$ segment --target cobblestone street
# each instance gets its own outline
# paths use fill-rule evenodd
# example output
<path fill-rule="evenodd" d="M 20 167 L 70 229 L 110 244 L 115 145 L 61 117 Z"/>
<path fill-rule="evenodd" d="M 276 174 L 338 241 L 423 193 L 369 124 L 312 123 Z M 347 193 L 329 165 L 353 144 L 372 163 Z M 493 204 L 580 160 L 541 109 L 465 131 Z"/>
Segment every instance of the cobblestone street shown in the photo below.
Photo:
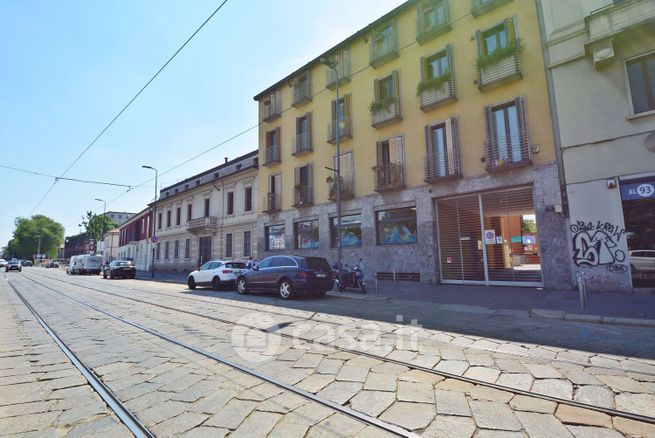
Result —
<path fill-rule="evenodd" d="M 125 436 L 131 433 L 63 353 L 19 297 L 19 293 L 84 364 L 95 374 L 127 409 L 155 436 L 436 436 L 453 437 L 522 436 L 569 436 L 582 437 L 655 436 L 655 360 L 648 358 L 562 348 L 558 346 L 527 343 L 355 317 L 326 309 L 328 303 L 348 300 L 320 299 L 302 302 L 305 307 L 320 303 L 321 312 L 263 302 L 265 297 L 249 295 L 239 300 L 227 299 L 234 293 L 192 294 L 181 285 L 131 280 L 113 281 L 95 277 L 70 277 L 59 270 L 35 270 L 3 275 L 0 284 L 1 316 L 0 370 L 0 435 L 45 436 Z M 613 330 L 628 337 L 640 329 L 615 326 Z M 550 324 L 554 330 L 565 321 L 540 321 L 540 327 Z M 590 330 L 600 343 L 608 333 Z M 235 366 L 247 367 L 246 373 Z"/>

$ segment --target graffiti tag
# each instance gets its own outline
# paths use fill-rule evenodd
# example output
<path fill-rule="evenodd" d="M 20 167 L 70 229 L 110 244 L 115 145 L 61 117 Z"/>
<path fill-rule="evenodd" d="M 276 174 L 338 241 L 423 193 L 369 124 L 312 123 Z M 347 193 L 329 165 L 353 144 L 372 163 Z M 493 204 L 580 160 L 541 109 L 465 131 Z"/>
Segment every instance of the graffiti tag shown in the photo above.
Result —
<path fill-rule="evenodd" d="M 626 255 L 624 251 L 618 248 L 618 243 L 625 232 L 625 229 L 611 223 L 598 221 L 595 224 L 591 222 L 577 221 L 577 223 L 571 225 L 570 229 L 573 234 L 573 261 L 577 267 L 586 267 L 605 266 L 608 271 L 614 273 L 623 273 L 627 272 L 627 266 L 623 263 L 626 259 Z"/>

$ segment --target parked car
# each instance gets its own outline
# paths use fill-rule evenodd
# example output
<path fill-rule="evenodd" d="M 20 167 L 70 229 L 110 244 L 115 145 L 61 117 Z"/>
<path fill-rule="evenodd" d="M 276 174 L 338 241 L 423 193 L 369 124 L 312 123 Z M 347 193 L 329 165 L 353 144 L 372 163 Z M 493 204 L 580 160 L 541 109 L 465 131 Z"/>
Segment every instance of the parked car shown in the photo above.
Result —
<path fill-rule="evenodd" d="M 56 261 L 52 261 L 46 265 L 46 268 L 59 268 L 59 263 Z"/>
<path fill-rule="evenodd" d="M 0 268 L 6 267 L 8 263 L 5 259 L 0 259 Z"/>
<path fill-rule="evenodd" d="M 5 272 L 7 272 L 11 270 L 16 270 L 20 272 L 22 270 L 22 266 L 20 261 L 16 259 L 11 259 L 8 263 L 5 268 Z"/>
<path fill-rule="evenodd" d="M 237 279 L 237 292 L 243 294 L 253 291 L 276 291 L 282 299 L 288 299 L 300 294 L 319 296 L 324 295 L 327 291 L 332 289 L 334 284 L 334 272 L 326 258 L 288 255 L 276 255 L 264 259 L 251 270 L 243 273 Z"/>
<path fill-rule="evenodd" d="M 211 286 L 215 290 L 219 290 L 225 285 L 235 285 L 238 276 L 247 270 L 246 264 L 241 262 L 213 260 L 204 264 L 196 270 L 192 271 L 188 276 L 188 288 L 194 289 L 198 286 Z"/>
<path fill-rule="evenodd" d="M 111 264 L 103 266 L 103 278 L 108 278 L 108 277 L 112 279 L 120 277 L 125 278 L 135 278 L 136 270 L 134 266 L 131 261 L 123 260 L 117 260 L 110 263 Z"/>
<path fill-rule="evenodd" d="M 22 266 L 33 266 L 33 262 L 30 260 L 22 260 L 21 262 Z"/>
<path fill-rule="evenodd" d="M 643 272 L 655 272 L 655 250 L 633 250 L 629 252 L 629 259 L 631 271 L 632 273 Z"/>
<path fill-rule="evenodd" d="M 102 256 L 86 255 L 79 255 L 71 257 L 69 272 L 71 274 L 100 274 L 102 270 Z"/>

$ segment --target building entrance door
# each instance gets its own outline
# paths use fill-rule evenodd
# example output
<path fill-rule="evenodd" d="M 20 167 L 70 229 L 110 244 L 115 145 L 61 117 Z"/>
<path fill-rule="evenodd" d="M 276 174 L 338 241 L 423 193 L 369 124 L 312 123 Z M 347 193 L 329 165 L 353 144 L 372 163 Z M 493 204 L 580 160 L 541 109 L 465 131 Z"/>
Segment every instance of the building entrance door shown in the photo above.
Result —
<path fill-rule="evenodd" d="M 210 236 L 199 237 L 199 240 L 198 267 L 211 259 L 212 257 L 211 244 L 212 246 L 212 237 Z"/>
<path fill-rule="evenodd" d="M 628 255 L 633 287 L 655 287 L 655 178 L 651 178 L 626 182 L 621 182 L 621 190 L 622 204 L 628 249 Z"/>
<path fill-rule="evenodd" d="M 473 195 L 437 201 L 437 209 L 441 280 L 445 283 L 464 283 L 494 285 L 521 285 L 538 286 L 542 284 L 538 234 L 531 187 Z"/>

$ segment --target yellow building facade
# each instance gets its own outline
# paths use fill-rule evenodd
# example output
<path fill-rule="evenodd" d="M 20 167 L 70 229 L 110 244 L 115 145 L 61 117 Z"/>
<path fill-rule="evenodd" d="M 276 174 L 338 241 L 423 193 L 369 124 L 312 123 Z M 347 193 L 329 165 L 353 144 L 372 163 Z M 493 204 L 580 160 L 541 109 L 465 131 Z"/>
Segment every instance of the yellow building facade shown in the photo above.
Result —
<path fill-rule="evenodd" d="M 537 14 L 534 2 L 501 0 L 435 1 L 408 1 L 254 97 L 259 106 L 259 206 L 263 206 L 258 225 L 260 255 L 269 255 L 281 252 L 323 256 L 334 262 L 339 241 L 336 225 L 336 136 L 341 150 L 342 233 L 341 243 L 345 264 L 363 258 L 367 275 L 393 276 L 427 282 L 532 285 L 560 288 L 570 286 L 569 269 L 558 266 L 557 259 L 567 255 L 565 224 L 561 214 L 562 203 Z M 334 69 L 324 64 L 335 61 Z"/>

